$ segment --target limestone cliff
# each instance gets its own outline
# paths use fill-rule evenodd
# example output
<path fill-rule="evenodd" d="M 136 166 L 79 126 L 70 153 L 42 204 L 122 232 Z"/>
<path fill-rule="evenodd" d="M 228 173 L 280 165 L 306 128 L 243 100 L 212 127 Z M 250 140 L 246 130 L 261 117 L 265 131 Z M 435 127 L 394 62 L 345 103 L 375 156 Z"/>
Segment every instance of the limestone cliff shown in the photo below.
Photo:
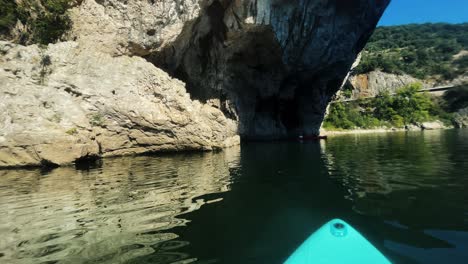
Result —
<path fill-rule="evenodd" d="M 165 73 L 139 57 L 113 57 L 107 54 L 92 50 L 81 50 L 77 42 L 63 42 L 42 49 L 35 45 L 26 47 L 5 42 L 0 42 L 0 50 L 3 54 L 0 60 L 0 77 L 1 82 L 0 107 L 0 166 L 24 166 L 48 163 L 55 164 L 69 164 L 77 159 L 161 151 L 217 149 L 238 143 L 235 121 L 226 118 L 220 110 L 190 99 L 182 82 L 171 78 Z"/>
<path fill-rule="evenodd" d="M 192 149 L 215 149 L 239 143 L 238 135 L 247 138 L 276 138 L 318 133 L 327 104 L 339 88 L 356 57 L 365 44 L 390 0 L 296 0 L 292 1 L 272 0 L 164 0 L 160 1 L 82 0 L 67 11 L 73 26 L 62 38 L 66 42 L 50 44 L 46 47 L 17 45 L 10 42 L 0 42 L 0 167 L 36 165 L 43 163 L 67 164 L 81 158 L 161 151 Z"/>
<path fill-rule="evenodd" d="M 187 83 L 187 88 L 192 97 L 207 102 L 213 102 L 229 116 L 234 117 L 240 121 L 239 132 L 244 138 L 273 138 L 293 136 L 300 134 L 317 134 L 327 105 L 340 86 L 356 57 L 365 44 L 389 1 L 347 0 L 330 0 L 322 1 L 300 0 L 290 1 L 268 0 L 260 1 L 245 0 L 241 1 L 208 1 L 198 18 L 187 24 L 175 42 L 160 52 L 152 53 L 147 59 Z"/>
<path fill-rule="evenodd" d="M 383 92 L 395 93 L 398 88 L 414 83 L 421 83 L 424 88 L 431 88 L 441 86 L 458 86 L 468 82 L 468 75 L 462 75 L 454 79 L 445 81 L 437 81 L 434 79 L 428 79 L 424 80 L 416 78 L 406 74 L 398 74 L 386 73 L 379 70 L 375 70 L 368 73 L 362 74 L 351 74 L 346 84 L 352 93 L 350 98 L 342 98 L 343 96 L 339 97 L 343 99 L 354 99 L 374 97 Z"/>
<path fill-rule="evenodd" d="M 374 97 L 383 92 L 395 93 L 397 89 L 409 84 L 415 83 L 417 82 L 422 83 L 424 88 L 431 87 L 431 83 L 420 80 L 405 74 L 399 75 L 387 73 L 377 70 L 365 74 L 351 75 L 348 81 L 349 81 L 347 85 L 351 85 L 352 91 L 352 95 L 350 99 L 366 98 L 370 97 Z"/>

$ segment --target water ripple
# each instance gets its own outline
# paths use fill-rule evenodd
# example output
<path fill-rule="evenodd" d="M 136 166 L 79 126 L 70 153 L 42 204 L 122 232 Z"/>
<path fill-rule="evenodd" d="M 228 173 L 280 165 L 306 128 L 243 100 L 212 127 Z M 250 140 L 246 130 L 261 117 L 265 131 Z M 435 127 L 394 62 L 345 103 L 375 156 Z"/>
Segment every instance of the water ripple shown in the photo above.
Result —
<path fill-rule="evenodd" d="M 230 164 L 238 164 L 239 150 L 235 148 L 221 153 L 208 153 L 197 155 L 177 155 L 169 157 L 140 157 L 111 159 L 105 160 L 101 167 L 84 171 L 80 171 L 70 168 L 59 168 L 44 174 L 34 170 L 18 170 L 0 171 L 0 263 L 131 263 L 133 259 L 151 254 L 154 261 L 189 263 L 193 261 L 185 254 L 177 253 L 177 249 L 186 245 L 184 241 L 175 241 L 176 235 L 163 231 L 174 227 L 188 224 L 186 220 L 176 216 L 198 209 L 205 203 L 201 200 L 192 198 L 209 193 L 223 192 L 229 190 L 230 178 Z"/>

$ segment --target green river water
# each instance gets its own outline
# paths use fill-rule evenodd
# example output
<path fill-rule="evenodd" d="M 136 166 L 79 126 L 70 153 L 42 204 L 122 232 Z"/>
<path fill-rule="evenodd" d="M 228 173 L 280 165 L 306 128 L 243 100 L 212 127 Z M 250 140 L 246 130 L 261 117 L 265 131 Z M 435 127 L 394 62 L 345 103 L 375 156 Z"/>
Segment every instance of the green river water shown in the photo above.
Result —
<path fill-rule="evenodd" d="M 106 159 L 95 165 L 85 168 L 59 168 L 51 170 L 0 170 L 0 263 L 272 263 L 282 263 L 292 251 L 318 227 L 332 218 L 342 218 L 354 226 L 394 263 L 467 263 L 468 255 L 468 130 L 435 131 L 341 136 L 318 142 L 301 142 L 248 143 L 217 153 L 191 153 Z"/>

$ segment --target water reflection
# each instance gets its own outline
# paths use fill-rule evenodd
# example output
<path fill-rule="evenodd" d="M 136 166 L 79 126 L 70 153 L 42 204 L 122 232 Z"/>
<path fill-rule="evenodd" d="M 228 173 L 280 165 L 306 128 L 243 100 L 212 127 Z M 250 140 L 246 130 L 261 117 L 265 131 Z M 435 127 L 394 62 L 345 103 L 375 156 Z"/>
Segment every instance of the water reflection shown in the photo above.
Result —
<path fill-rule="evenodd" d="M 384 235 L 386 248 L 420 263 L 438 263 L 445 258 L 453 263 L 463 263 L 468 256 L 467 250 L 468 240 L 468 171 L 468 130 L 452 130 L 450 131 L 433 131 L 371 135 L 356 135 L 333 138 L 322 147 L 329 174 L 347 192 L 346 198 L 352 202 L 353 210 L 361 215 L 375 217 L 380 220 L 374 220 L 372 224 L 383 223 L 377 229 Z"/>
<path fill-rule="evenodd" d="M 0 171 L 0 263 L 192 263 L 203 264 L 214 263 L 271 264 L 282 263 L 307 236 L 331 218 L 343 218 L 359 229 L 375 246 L 396 263 L 465 263 L 468 255 L 468 130 L 453 130 L 369 135 L 342 136 L 319 142 L 252 143 L 218 153 L 197 153 L 156 157 L 135 157 L 104 160 L 102 166 L 85 170 L 61 168 L 50 171 L 22 170 Z"/>
<path fill-rule="evenodd" d="M 0 171 L 0 263 L 39 263 L 43 262 L 76 263 L 123 263 L 138 257 L 158 252 L 158 258 L 171 262 L 187 258 L 186 254 L 175 253 L 177 248 L 185 246 L 186 242 L 172 242 L 178 235 L 167 231 L 170 227 L 187 225 L 187 220 L 175 216 L 198 209 L 205 203 L 216 202 L 209 199 L 195 198 L 204 194 L 229 191 L 230 185 L 230 168 L 239 166 L 239 148 L 233 148 L 220 153 L 212 153 L 177 155 L 162 157 L 134 157 L 103 160 L 102 167 L 81 171 L 70 168 L 59 168 L 46 173 L 36 170 L 14 170 Z"/>
<path fill-rule="evenodd" d="M 180 216 L 191 221 L 189 227 L 177 227 L 172 230 L 179 235 L 181 240 L 191 242 L 184 249 L 189 255 L 197 257 L 199 263 L 236 263 L 269 264 L 282 263 L 307 236 L 326 221 L 335 217 L 343 217 L 353 223 L 359 222 L 359 217 L 350 210 L 349 202 L 343 198 L 343 193 L 329 177 L 322 159 L 318 142 L 296 143 L 280 143 L 257 143 L 242 145 L 240 165 L 237 170 L 231 172 L 233 183 L 230 191 L 216 196 L 224 197 L 222 203 L 209 204 L 198 210 Z M 138 260 L 147 263 L 154 263 L 149 255 Z"/>

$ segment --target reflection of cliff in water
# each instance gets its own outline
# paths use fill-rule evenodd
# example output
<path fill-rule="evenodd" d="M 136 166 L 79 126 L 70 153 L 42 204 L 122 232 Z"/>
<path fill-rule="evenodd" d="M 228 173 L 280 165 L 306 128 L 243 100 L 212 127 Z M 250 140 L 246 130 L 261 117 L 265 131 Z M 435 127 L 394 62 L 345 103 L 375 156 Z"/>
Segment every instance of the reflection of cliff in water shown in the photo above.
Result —
<path fill-rule="evenodd" d="M 336 217 L 342 217 L 354 223 L 358 221 L 349 208 L 349 202 L 343 198 L 343 194 L 328 177 L 325 166 L 320 156 L 320 147 L 317 142 L 296 143 L 276 142 L 246 144 L 242 146 L 239 170 L 231 172 L 233 181 L 229 192 L 213 195 L 206 195 L 201 197 L 223 198 L 223 202 L 206 205 L 200 210 L 190 212 L 180 216 L 190 220 L 189 228 L 177 227 L 173 229 L 183 241 L 190 241 L 183 251 L 202 261 L 195 263 L 252 264 L 281 264 L 301 242 L 325 222 Z M 146 256 L 141 259 L 147 263 L 157 263 Z"/>
<path fill-rule="evenodd" d="M 346 198 L 353 202 L 353 210 L 362 215 L 383 219 L 381 228 L 385 230 L 385 236 L 392 241 L 420 248 L 450 248 L 454 246 L 448 240 L 428 234 L 435 230 L 459 230 L 458 236 L 468 237 L 468 233 L 461 232 L 468 231 L 468 198 L 466 190 L 468 189 L 468 179 L 465 175 L 468 167 L 465 160 L 468 149 L 467 141 L 468 135 L 467 130 L 453 130 L 449 131 L 435 131 L 366 135 L 354 135 L 335 137 L 321 144 L 323 155 L 329 174 L 347 193 Z"/>
<path fill-rule="evenodd" d="M 106 159 L 100 167 L 82 171 L 71 168 L 58 168 L 49 172 L 43 172 L 36 170 L 10 170 L 0 171 L 0 263 L 37 263 L 47 261 L 64 261 L 68 263 L 121 263 L 139 256 L 150 254 L 157 250 L 161 259 L 181 259 L 186 257 L 164 253 L 172 247 L 183 246 L 166 242 L 178 236 L 165 230 L 172 227 L 186 224 L 186 220 L 175 217 L 181 214 L 196 210 L 206 203 L 213 202 L 208 199 L 192 199 L 204 194 L 228 191 L 230 184 L 229 169 L 237 166 L 239 159 L 239 148 L 232 148 L 219 153 L 185 154 L 157 157 L 137 157 Z"/>
<path fill-rule="evenodd" d="M 102 166 L 85 171 L 68 168 L 61 168 L 46 172 L 25 170 L 0 172 L 0 263 L 39 263 L 48 261 L 62 263 L 216 263 L 269 264 L 282 263 L 293 250 L 321 225 L 332 218 L 343 218 L 354 226 L 380 250 L 395 263 L 442 263 L 445 257 L 451 263 L 465 263 L 468 253 L 468 178 L 468 129 L 404 134 L 341 136 L 321 142 L 302 142 L 251 143 L 219 153 L 197 153 L 156 157 L 136 157 L 104 160 Z"/>

